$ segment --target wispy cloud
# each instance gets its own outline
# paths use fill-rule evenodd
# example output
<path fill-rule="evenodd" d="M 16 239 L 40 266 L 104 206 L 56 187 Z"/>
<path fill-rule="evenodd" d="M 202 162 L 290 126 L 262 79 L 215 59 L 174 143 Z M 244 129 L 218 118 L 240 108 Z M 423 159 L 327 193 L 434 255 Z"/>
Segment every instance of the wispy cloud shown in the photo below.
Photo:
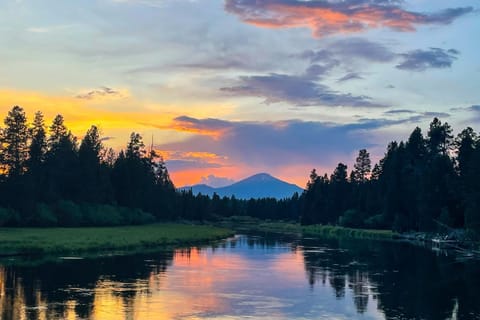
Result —
<path fill-rule="evenodd" d="M 327 50 L 331 51 L 335 55 L 340 57 L 343 59 L 360 59 L 371 62 L 389 62 L 395 59 L 396 54 L 386 46 L 381 43 L 362 38 L 354 37 L 352 38 L 338 40 L 329 45 Z"/>
<path fill-rule="evenodd" d="M 402 116 L 409 115 L 410 122 L 411 121 L 419 121 L 427 119 L 431 119 L 435 117 L 440 118 L 445 118 L 450 117 L 450 114 L 445 112 L 440 112 L 424 111 L 426 112 L 412 110 L 408 109 L 394 109 L 386 111 L 383 114 L 386 116 Z"/>
<path fill-rule="evenodd" d="M 354 95 L 347 93 L 342 93 L 334 90 L 323 84 L 318 83 L 319 75 L 326 71 L 320 67 L 312 69 L 310 67 L 305 74 L 301 75 L 278 74 L 274 73 L 268 75 L 256 76 L 244 76 L 240 77 L 234 86 L 220 88 L 225 93 L 235 96 L 242 96 L 259 97 L 264 99 L 264 103 L 269 104 L 281 102 L 285 102 L 297 106 L 324 106 L 335 107 L 339 106 L 358 107 L 385 107 L 384 104 L 374 102 L 371 97 L 360 95 Z"/>
<path fill-rule="evenodd" d="M 124 98 L 125 94 L 120 91 L 113 89 L 109 87 L 101 87 L 98 89 L 96 89 L 81 93 L 77 95 L 76 94 L 76 98 L 86 100 L 91 100 L 99 98 Z"/>
<path fill-rule="evenodd" d="M 57 31 L 62 31 L 73 27 L 73 25 L 69 24 L 63 24 L 65 25 L 61 25 L 41 26 L 34 26 L 26 28 L 27 33 L 28 32 L 35 33 L 49 33 Z"/>
<path fill-rule="evenodd" d="M 418 25 L 429 25 L 433 24 L 442 25 L 449 24 L 457 18 L 474 10 L 470 7 L 454 8 L 448 8 L 442 11 L 431 13 L 424 13 L 409 11 L 402 7 L 404 1 L 396 0 L 350 0 L 338 1 L 316 0 L 307 1 L 301 0 L 225 0 L 225 10 L 237 16 L 246 23 L 265 28 L 290 28 L 305 27 L 311 29 L 314 37 L 321 37 L 341 33 L 355 33 L 378 28 L 387 28 L 402 32 L 415 30 Z"/>
<path fill-rule="evenodd" d="M 403 61 L 395 67 L 402 70 L 415 71 L 419 72 L 429 69 L 437 69 L 450 68 L 455 60 L 457 60 L 457 56 L 460 55 L 458 51 L 454 49 L 445 50 L 440 48 L 431 48 L 427 50 L 416 50 L 405 53 L 400 55 L 403 59 Z"/>
<path fill-rule="evenodd" d="M 416 113 L 415 111 L 407 109 L 394 109 L 383 112 L 385 115 L 389 115 L 406 114 L 412 114 Z"/>
<path fill-rule="evenodd" d="M 353 80 L 357 80 L 364 79 L 359 73 L 355 72 L 350 72 L 345 75 L 337 80 L 337 82 L 344 82 Z"/>

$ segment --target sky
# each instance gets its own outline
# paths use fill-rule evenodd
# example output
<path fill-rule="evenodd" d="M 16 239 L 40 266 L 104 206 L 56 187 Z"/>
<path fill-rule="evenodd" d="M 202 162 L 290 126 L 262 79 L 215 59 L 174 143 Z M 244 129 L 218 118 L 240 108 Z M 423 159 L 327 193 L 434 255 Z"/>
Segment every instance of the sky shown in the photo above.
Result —
<path fill-rule="evenodd" d="M 138 132 L 163 155 L 175 186 L 203 183 L 221 186 L 260 172 L 267 172 L 277 177 L 304 187 L 311 169 L 330 173 L 340 161 L 351 167 L 359 149 L 366 148 L 375 162 L 382 157 L 389 141 L 405 140 L 417 125 L 425 132 L 434 116 L 450 124 L 456 134 L 468 125 L 478 132 L 480 124 L 480 16 L 480 3 L 476 0 L 192 0 L 0 0 L 0 113 L 3 118 L 14 105 L 22 105 L 31 121 L 35 111 L 41 110 L 49 123 L 58 112 L 63 115 L 69 128 L 80 138 L 92 124 L 101 127 L 105 145 L 118 151 L 126 146 L 131 132 Z"/>

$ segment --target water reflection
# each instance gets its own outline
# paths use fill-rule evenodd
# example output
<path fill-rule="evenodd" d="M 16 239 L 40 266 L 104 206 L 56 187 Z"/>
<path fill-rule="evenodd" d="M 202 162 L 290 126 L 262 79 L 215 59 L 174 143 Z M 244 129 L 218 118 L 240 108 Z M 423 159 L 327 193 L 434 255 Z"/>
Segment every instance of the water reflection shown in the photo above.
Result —
<path fill-rule="evenodd" d="M 477 294 L 480 283 L 480 264 L 474 261 L 460 262 L 453 257 L 438 256 L 425 249 L 399 243 L 340 240 L 289 239 L 239 236 L 212 247 L 196 248 L 128 256 L 113 256 L 94 259 L 59 259 L 34 266 L 25 261 L 4 263 L 0 268 L 0 319 L 7 319 L 240 319 L 480 319 L 480 313 Z"/>

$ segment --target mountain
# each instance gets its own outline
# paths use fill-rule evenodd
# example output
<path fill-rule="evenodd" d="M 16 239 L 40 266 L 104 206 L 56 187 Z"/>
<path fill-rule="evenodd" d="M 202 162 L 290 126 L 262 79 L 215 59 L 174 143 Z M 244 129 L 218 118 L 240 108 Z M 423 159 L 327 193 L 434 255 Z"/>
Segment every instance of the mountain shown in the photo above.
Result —
<path fill-rule="evenodd" d="M 261 173 L 252 176 L 228 186 L 216 188 L 203 184 L 183 187 L 178 190 L 191 190 L 195 195 L 199 193 L 211 196 L 215 193 L 222 197 L 226 196 L 230 198 L 233 194 L 237 199 L 265 198 L 267 197 L 281 199 L 291 197 L 295 192 L 302 193 L 303 189 L 294 184 L 291 184 L 276 178 L 266 173 Z"/>

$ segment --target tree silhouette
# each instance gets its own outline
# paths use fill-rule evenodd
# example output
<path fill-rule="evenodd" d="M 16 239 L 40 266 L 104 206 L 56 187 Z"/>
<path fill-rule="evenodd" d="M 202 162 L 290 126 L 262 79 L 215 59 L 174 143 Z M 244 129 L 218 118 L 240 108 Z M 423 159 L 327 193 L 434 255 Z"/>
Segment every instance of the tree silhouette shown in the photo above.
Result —
<path fill-rule="evenodd" d="M 27 164 L 30 171 L 37 172 L 41 167 L 44 161 L 47 150 L 47 146 L 45 125 L 44 118 L 42 112 L 39 111 L 35 113 L 33 124 L 29 132 L 31 139 L 29 150 L 29 158 Z"/>
<path fill-rule="evenodd" d="M 29 135 L 26 116 L 24 110 L 18 106 L 14 106 L 11 111 L 9 111 L 7 116 L 4 121 L 5 127 L 2 134 L 2 147 L 1 159 L 5 169 L 9 176 L 17 176 L 24 173 L 26 169 L 26 162 L 28 158 L 28 139 Z"/>
<path fill-rule="evenodd" d="M 367 151 L 366 149 L 361 149 L 354 165 L 353 176 L 353 182 L 361 183 L 365 183 L 367 180 L 371 171 L 371 164 L 370 155 Z"/>

